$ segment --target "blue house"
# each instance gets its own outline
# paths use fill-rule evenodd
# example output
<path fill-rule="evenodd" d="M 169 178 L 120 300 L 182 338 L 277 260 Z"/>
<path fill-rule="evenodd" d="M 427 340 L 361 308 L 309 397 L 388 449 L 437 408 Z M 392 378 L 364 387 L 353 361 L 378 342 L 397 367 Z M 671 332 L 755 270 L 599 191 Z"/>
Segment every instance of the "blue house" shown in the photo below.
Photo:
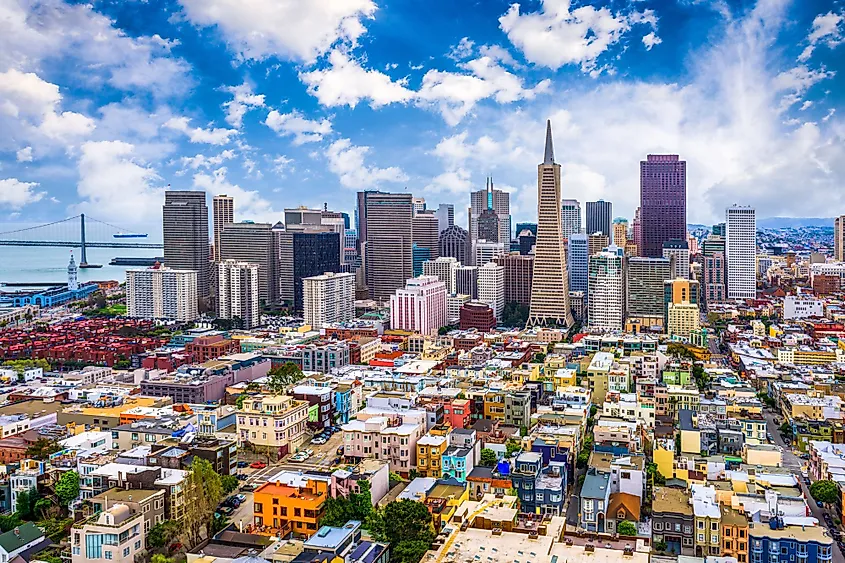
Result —
<path fill-rule="evenodd" d="M 449 446 L 442 455 L 441 462 L 443 478 L 449 477 L 453 478 L 461 483 L 465 483 L 469 474 L 474 468 L 474 453 L 472 449 L 464 447 L 454 446 Z"/>
<path fill-rule="evenodd" d="M 350 385 L 337 385 L 334 390 L 335 424 L 345 424 L 349 422 L 351 418 L 351 405 L 352 389 Z"/>
<path fill-rule="evenodd" d="M 540 438 L 536 438 L 532 443 L 531 451 L 537 453 L 541 454 L 543 465 L 558 464 L 564 466 L 564 472 L 567 477 L 567 482 L 573 477 L 569 454 L 569 448 L 558 443 L 557 441 Z"/>
<path fill-rule="evenodd" d="M 609 502 L 610 490 L 610 475 L 592 468 L 587 471 L 581 491 L 580 500 L 580 527 L 588 531 L 603 533 L 606 528 L 606 513 Z"/>
<path fill-rule="evenodd" d="M 784 526 L 783 521 L 777 517 L 767 524 L 759 523 L 749 523 L 749 563 L 826 563 L 832 560 L 833 540 L 822 526 Z"/>
<path fill-rule="evenodd" d="M 567 482 L 565 466 L 555 462 L 545 468 L 541 454 L 534 452 L 524 452 L 517 456 L 511 476 L 512 483 L 520 502 L 520 511 L 529 513 L 559 515 L 563 512 L 564 494 Z"/>

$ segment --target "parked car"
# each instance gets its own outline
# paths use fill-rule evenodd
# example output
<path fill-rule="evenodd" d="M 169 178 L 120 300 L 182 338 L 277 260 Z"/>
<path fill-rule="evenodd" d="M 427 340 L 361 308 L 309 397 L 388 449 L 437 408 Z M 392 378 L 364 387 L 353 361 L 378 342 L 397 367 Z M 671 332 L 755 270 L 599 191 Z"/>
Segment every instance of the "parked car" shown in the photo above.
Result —
<path fill-rule="evenodd" d="M 238 501 L 242 503 L 245 502 L 247 497 L 245 495 L 241 494 L 238 494 L 234 496 Z"/>
<path fill-rule="evenodd" d="M 246 461 L 238 461 L 237 463 L 237 467 L 240 468 L 245 468 L 249 466 L 249 463 Z"/>
<path fill-rule="evenodd" d="M 309 457 L 313 455 L 315 450 L 309 449 L 304 450 L 304 451 Z"/>
<path fill-rule="evenodd" d="M 311 443 L 315 445 L 322 445 L 327 443 L 327 439 L 323 437 L 316 437 L 311 440 Z"/>
<path fill-rule="evenodd" d="M 254 484 L 249 483 L 240 487 L 240 490 L 249 492 L 253 491 L 258 487 Z"/>
<path fill-rule="evenodd" d="M 262 469 L 267 467 L 267 464 L 261 461 L 255 461 L 250 464 L 250 467 L 256 469 Z"/>
<path fill-rule="evenodd" d="M 344 453 L 344 448 L 343 446 L 339 446 L 336 451 L 337 455 L 343 455 Z"/>
<path fill-rule="evenodd" d="M 291 457 L 289 461 L 296 463 L 300 463 L 306 460 L 307 458 L 308 457 L 300 453 L 298 453 Z"/>
<path fill-rule="evenodd" d="M 223 506 L 218 509 L 218 512 L 222 514 L 227 516 L 231 515 L 234 511 L 233 507 L 227 506 Z"/>
<path fill-rule="evenodd" d="M 238 480 L 245 480 L 248 478 L 246 474 L 242 473 L 238 473 L 237 472 L 236 477 Z"/>

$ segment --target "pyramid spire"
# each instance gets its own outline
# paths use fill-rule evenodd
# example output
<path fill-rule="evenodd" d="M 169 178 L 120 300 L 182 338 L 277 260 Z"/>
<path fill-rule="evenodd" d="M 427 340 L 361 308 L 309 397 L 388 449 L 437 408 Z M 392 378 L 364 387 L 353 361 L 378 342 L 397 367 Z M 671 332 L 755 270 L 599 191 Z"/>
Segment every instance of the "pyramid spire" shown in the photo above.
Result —
<path fill-rule="evenodd" d="M 543 164 L 554 164 L 554 152 L 552 139 L 551 124 L 550 120 L 547 120 L 544 159 Z"/>

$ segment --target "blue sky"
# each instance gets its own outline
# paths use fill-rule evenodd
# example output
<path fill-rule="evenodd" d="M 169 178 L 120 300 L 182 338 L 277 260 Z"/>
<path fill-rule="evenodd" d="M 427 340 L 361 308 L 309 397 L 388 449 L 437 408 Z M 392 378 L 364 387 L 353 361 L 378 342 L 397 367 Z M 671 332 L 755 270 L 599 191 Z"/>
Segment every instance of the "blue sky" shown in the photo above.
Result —
<path fill-rule="evenodd" d="M 828 0 L 610 0 L 545 0 L 516 3 L 497 0 L 103 0 L 86 3 L 57 0 L 0 0 L 0 179 L 0 221 L 48 221 L 82 212 L 129 228 L 158 224 L 165 186 L 234 195 L 237 219 L 277 221 L 285 207 L 323 205 L 351 212 L 357 189 L 408 190 L 433 204 L 453 202 L 463 224 L 470 191 L 481 188 L 487 175 L 511 194 L 513 222 L 536 218 L 536 165 L 541 159 L 545 119 L 552 119 L 557 159 L 563 166 L 563 197 L 612 200 L 615 215 L 631 218 L 638 200 L 638 161 L 650 152 L 677 152 L 688 161 L 689 221 L 716 222 L 732 202 L 757 206 L 759 216 L 833 216 L 845 212 L 845 68 L 845 3 Z"/>

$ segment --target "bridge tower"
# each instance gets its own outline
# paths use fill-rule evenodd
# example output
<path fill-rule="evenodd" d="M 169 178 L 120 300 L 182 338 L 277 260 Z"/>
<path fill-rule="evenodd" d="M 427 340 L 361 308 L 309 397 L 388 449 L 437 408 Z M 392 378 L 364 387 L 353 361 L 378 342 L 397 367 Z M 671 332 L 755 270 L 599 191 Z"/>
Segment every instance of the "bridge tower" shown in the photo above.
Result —
<path fill-rule="evenodd" d="M 81 252 L 79 268 L 86 268 L 89 266 L 87 260 L 86 234 L 85 223 L 85 215 L 83 212 L 80 216 L 81 235 L 80 238 Z"/>

